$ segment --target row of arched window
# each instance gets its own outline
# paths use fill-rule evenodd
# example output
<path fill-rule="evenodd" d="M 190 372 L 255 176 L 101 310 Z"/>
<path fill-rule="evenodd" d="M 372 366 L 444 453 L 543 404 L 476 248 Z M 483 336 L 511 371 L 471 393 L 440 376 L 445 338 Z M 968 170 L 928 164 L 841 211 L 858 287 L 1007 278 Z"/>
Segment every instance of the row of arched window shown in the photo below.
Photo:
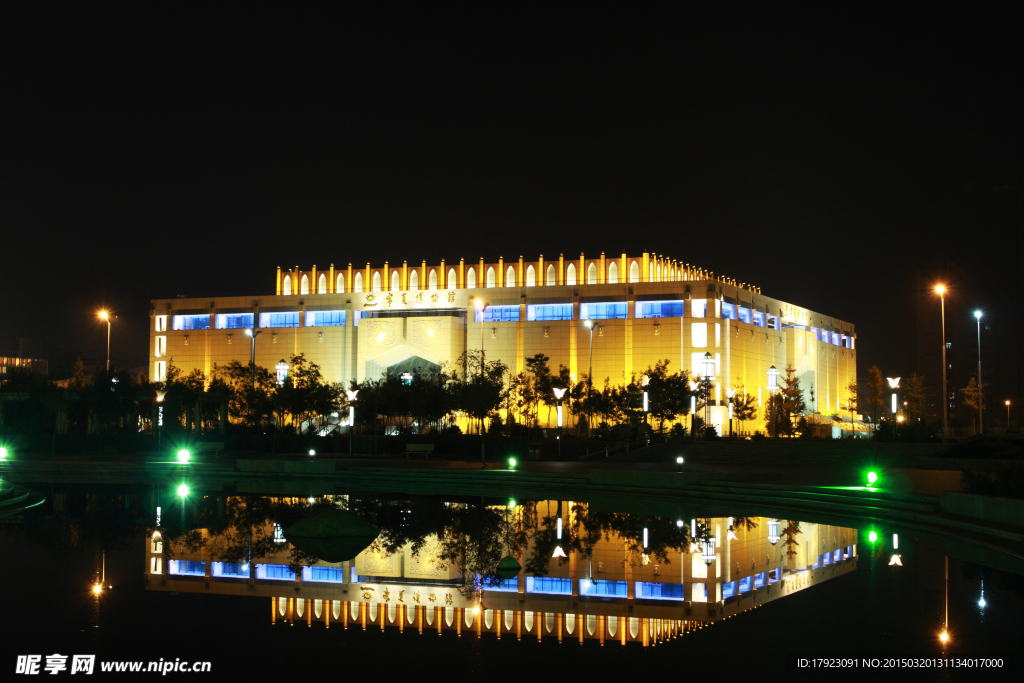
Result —
<path fill-rule="evenodd" d="M 329 291 L 327 275 L 322 272 L 318 277 L 315 292 L 311 291 L 311 285 L 309 275 L 284 274 L 282 285 L 282 294 L 325 294 Z M 357 271 L 354 276 L 352 292 L 373 291 L 401 291 L 400 271 L 392 270 L 390 286 L 385 287 L 380 271 L 375 271 L 367 288 L 362 271 Z M 459 286 L 456 268 L 450 268 L 443 282 L 439 282 L 438 270 L 430 269 L 424 289 L 455 289 Z M 651 261 L 649 281 L 671 281 L 683 279 L 683 269 L 672 266 L 663 266 Z M 599 271 L 596 262 L 591 262 L 587 268 L 585 280 L 579 284 L 600 284 Z M 524 287 L 537 286 L 539 273 L 532 264 L 526 268 Z M 557 282 L 557 270 L 553 264 L 548 264 L 543 277 L 545 286 L 555 286 Z M 619 267 L 615 261 L 608 263 L 607 284 L 616 284 L 620 282 Z M 575 263 L 568 263 L 565 275 L 565 284 L 571 286 L 578 284 L 577 269 Z M 493 266 L 488 266 L 482 287 L 493 288 L 497 286 L 497 274 Z M 504 287 L 518 287 L 515 267 L 509 264 L 504 279 Z M 629 268 L 628 283 L 640 282 L 641 269 L 639 263 L 633 260 Z M 478 288 L 476 267 L 469 267 L 466 278 L 466 289 Z M 418 270 L 411 268 L 409 276 L 409 291 L 418 291 L 420 287 Z M 339 273 L 334 292 L 341 293 L 346 292 L 346 273 Z"/>

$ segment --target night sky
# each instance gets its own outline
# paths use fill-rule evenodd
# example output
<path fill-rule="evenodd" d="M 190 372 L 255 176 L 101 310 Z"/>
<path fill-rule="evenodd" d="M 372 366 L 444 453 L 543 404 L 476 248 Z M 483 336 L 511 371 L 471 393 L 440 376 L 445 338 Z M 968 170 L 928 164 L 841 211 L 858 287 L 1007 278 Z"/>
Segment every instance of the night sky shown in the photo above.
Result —
<path fill-rule="evenodd" d="M 579 5 L 572 13 L 517 7 L 477 14 L 378 3 L 365 12 L 349 2 L 337 13 L 284 13 L 283 6 L 235 5 L 232 11 L 177 7 L 43 8 L 34 16 L 5 13 L 0 44 L 0 220 L 4 321 L 0 334 L 42 338 L 63 351 L 103 348 L 105 331 L 92 316 L 101 304 L 118 311 L 113 345 L 146 356 L 149 298 L 271 292 L 275 267 L 458 260 L 653 251 L 758 285 L 768 294 L 857 324 L 860 372 L 877 362 L 886 374 L 909 374 L 914 364 L 914 271 L 948 258 L 969 271 L 980 291 L 970 296 L 989 311 L 995 337 L 1016 340 L 1014 313 L 1021 219 L 1017 197 L 993 192 L 996 185 L 1019 185 L 1024 174 L 1020 16 L 961 8 L 959 13 L 868 14 L 862 7 L 808 14 L 774 6 L 757 15 L 731 8 L 716 14 L 619 14 L 620 6 Z"/>

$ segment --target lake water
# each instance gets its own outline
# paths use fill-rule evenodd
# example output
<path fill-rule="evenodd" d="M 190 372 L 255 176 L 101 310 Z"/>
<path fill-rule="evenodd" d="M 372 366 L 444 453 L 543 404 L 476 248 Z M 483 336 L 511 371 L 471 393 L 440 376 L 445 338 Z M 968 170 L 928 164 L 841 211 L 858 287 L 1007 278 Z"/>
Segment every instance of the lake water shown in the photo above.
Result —
<path fill-rule="evenodd" d="M 675 501 L 677 513 L 649 501 L 501 500 L 462 496 L 393 496 L 355 492 L 306 499 L 226 495 L 157 496 L 153 490 L 64 485 L 47 491 L 44 504 L 0 519 L 0 577 L 6 587 L 2 666 L 14 673 L 19 656 L 40 655 L 40 672 L 52 656 L 96 655 L 96 675 L 130 676 L 101 672 L 103 662 L 210 662 L 210 672 L 189 675 L 260 679 L 270 676 L 411 676 L 424 679 L 501 680 L 517 677 L 699 676 L 783 680 L 806 673 L 832 679 L 1008 680 L 1016 675 L 1024 624 L 1020 575 L 957 558 L 974 556 L 971 549 L 892 528 L 832 526 L 812 519 L 775 519 L 736 516 L 702 517 L 700 501 Z M 800 670 L 799 657 L 938 657 L 944 668 L 924 671 Z M 287 539 L 295 523 L 339 510 L 341 523 L 368 523 L 379 535 L 367 548 L 370 538 Z M 1003 659 L 1002 669 L 949 668 L 948 661 L 973 657 Z M 506 557 L 524 567 L 500 577 L 495 568 Z"/>

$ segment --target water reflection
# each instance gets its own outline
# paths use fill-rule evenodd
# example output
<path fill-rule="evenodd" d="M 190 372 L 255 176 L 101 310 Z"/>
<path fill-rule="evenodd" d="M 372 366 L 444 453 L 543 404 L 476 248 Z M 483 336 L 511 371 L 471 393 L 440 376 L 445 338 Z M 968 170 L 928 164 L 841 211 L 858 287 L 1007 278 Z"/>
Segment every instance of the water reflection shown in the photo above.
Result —
<path fill-rule="evenodd" d="M 452 630 L 505 636 L 631 642 L 648 645 L 710 625 L 857 569 L 856 529 L 763 517 L 670 517 L 601 510 L 581 501 L 446 501 L 428 497 L 397 501 L 373 497 L 329 496 L 314 499 L 230 496 L 180 502 L 162 512 L 162 525 L 149 531 L 144 562 L 147 590 L 245 595 L 270 599 L 272 622 L 391 628 L 399 631 Z M 323 528 L 335 544 L 309 544 L 309 527 Z M 328 547 L 352 558 L 330 562 L 316 556 L 316 549 Z M 289 531 L 304 528 L 304 539 L 289 542 Z"/>

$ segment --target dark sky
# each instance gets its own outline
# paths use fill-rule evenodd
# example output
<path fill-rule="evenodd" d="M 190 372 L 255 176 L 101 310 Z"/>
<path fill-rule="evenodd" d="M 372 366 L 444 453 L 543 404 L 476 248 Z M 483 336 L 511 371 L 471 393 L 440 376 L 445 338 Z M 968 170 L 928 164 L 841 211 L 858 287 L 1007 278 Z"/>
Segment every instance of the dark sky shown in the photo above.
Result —
<path fill-rule="evenodd" d="M 620 6 L 579 6 L 570 13 L 513 8 L 474 14 L 376 4 L 369 10 L 286 14 L 270 5 L 238 5 L 228 12 L 89 8 L 77 15 L 50 5 L 34 16 L 8 14 L 2 23 L 0 198 L 3 334 L 42 337 L 69 351 L 102 347 L 104 332 L 90 317 L 101 303 L 119 311 L 114 343 L 145 354 L 148 299 L 183 294 L 199 296 L 271 291 L 275 266 L 466 259 L 652 250 L 760 285 L 770 295 L 854 322 L 858 326 L 861 370 L 876 362 L 886 374 L 909 374 L 914 360 L 914 270 L 950 258 L 979 281 L 978 304 L 993 310 L 992 324 L 1012 338 L 1021 218 L 1015 198 L 994 193 L 995 184 L 1019 185 L 1023 173 L 1020 16 L 999 13 L 868 13 L 861 8 L 816 10 L 812 15 L 772 6 L 755 15 L 732 8 L 716 14 L 619 14 Z"/>

